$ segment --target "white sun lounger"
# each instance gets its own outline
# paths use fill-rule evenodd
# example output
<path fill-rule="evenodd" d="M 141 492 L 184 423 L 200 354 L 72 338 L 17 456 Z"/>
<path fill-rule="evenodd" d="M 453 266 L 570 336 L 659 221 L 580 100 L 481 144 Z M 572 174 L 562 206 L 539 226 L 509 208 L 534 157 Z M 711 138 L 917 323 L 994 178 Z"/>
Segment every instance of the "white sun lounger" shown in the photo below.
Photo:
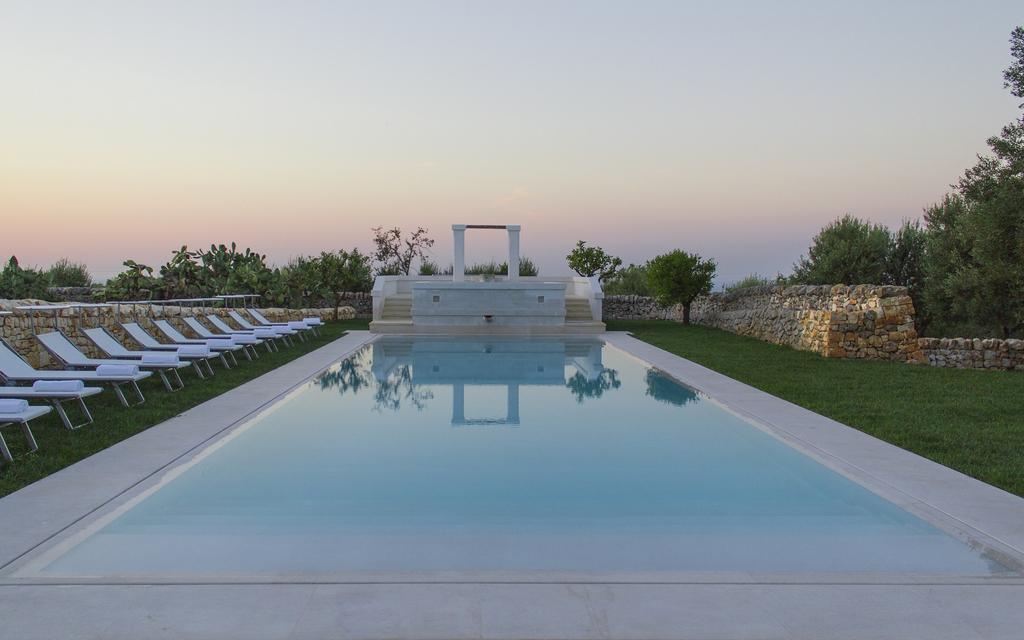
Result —
<path fill-rule="evenodd" d="M 176 344 L 181 345 L 204 345 L 211 350 L 223 354 L 230 355 L 233 363 L 237 366 L 238 362 L 233 352 L 244 349 L 242 344 L 229 343 L 223 340 L 214 340 L 192 339 L 185 336 L 166 320 L 154 320 L 154 324 L 159 331 L 167 338 Z"/>
<path fill-rule="evenodd" d="M 83 399 L 103 392 L 101 387 L 88 387 L 83 385 L 68 384 L 66 390 L 41 389 L 31 386 L 0 386 L 0 399 L 7 398 L 15 398 L 29 400 L 42 400 L 50 403 L 67 429 L 74 430 L 92 423 L 93 418 Z M 84 422 L 74 425 L 69 418 L 62 403 L 75 401 L 85 418 Z M 72 380 L 66 382 L 75 383 L 80 381 Z"/>
<path fill-rule="evenodd" d="M 266 326 L 270 327 L 281 326 L 293 327 L 292 322 L 270 322 L 258 309 L 252 308 L 247 308 L 246 310 L 256 321 L 258 326 Z M 300 322 L 308 330 L 316 336 L 320 335 L 317 327 L 321 326 L 325 323 L 319 318 L 307 317 L 295 322 Z"/>
<path fill-rule="evenodd" d="M 229 335 L 222 333 L 214 333 L 199 321 L 198 317 L 186 316 L 181 318 L 193 331 L 203 339 L 212 340 L 230 340 L 237 344 L 242 344 L 245 355 L 250 361 L 259 357 L 255 347 L 265 341 L 250 334 L 233 334 Z M 268 344 L 267 348 L 269 353 L 270 348 Z"/>
<path fill-rule="evenodd" d="M 109 375 L 95 371 L 49 371 L 37 370 L 30 365 L 5 341 L 0 338 L 0 379 L 7 383 L 30 383 L 41 380 L 97 382 L 110 384 L 121 403 L 126 407 L 133 406 L 128 401 L 121 388 L 122 385 L 130 385 L 139 399 L 134 405 L 144 403 L 145 399 L 137 382 L 153 375 L 148 371 L 138 371 L 133 374 L 123 374 Z"/>
<path fill-rule="evenodd" d="M 16 424 L 20 426 L 29 447 L 28 454 L 38 450 L 38 445 L 29 426 L 29 421 L 50 412 L 52 408 L 44 406 L 28 406 L 26 402 L 19 400 L 9 400 L 5 403 L 0 400 L 0 405 L 6 405 L 12 402 L 21 406 L 16 407 L 0 406 L 0 457 L 7 462 L 13 462 L 13 456 L 3 436 L 3 427 Z"/>
<path fill-rule="evenodd" d="M 152 359 L 145 358 L 141 360 L 121 359 L 100 359 L 92 358 L 81 352 L 78 348 L 63 332 L 57 331 L 35 335 L 47 351 L 63 364 L 65 369 L 95 369 L 104 365 L 128 365 L 142 370 L 153 371 L 159 375 L 166 389 L 171 392 L 178 391 L 184 387 L 184 383 L 178 373 L 179 369 L 189 367 L 190 363 L 179 360 L 176 355 L 169 352 L 156 353 Z M 174 377 L 176 384 L 172 384 L 167 375 L 169 373 Z"/>
<path fill-rule="evenodd" d="M 206 318 L 215 328 L 227 334 L 232 335 L 252 336 L 264 340 L 269 352 L 271 349 L 279 351 L 279 347 L 273 342 L 278 339 L 284 339 L 284 336 L 273 330 L 273 328 L 265 328 L 253 330 L 238 330 L 231 327 L 221 318 L 215 315 L 207 315 Z"/>
<path fill-rule="evenodd" d="M 284 341 L 286 345 L 291 346 L 290 336 L 299 334 L 300 338 L 304 340 L 298 330 L 285 326 L 263 327 L 256 327 L 250 323 L 236 311 L 230 309 L 227 314 L 243 329 L 249 331 L 254 331 L 258 329 L 270 329 L 277 333 Z"/>
<path fill-rule="evenodd" d="M 141 351 L 128 349 L 114 338 L 105 328 L 97 327 L 82 330 L 87 338 L 98 348 L 112 358 L 135 360 L 140 360 L 148 354 L 171 354 L 171 350 L 145 350 Z M 183 353 L 179 350 L 175 352 L 178 358 L 191 363 L 196 373 L 200 379 L 205 379 L 203 368 L 204 363 L 209 375 L 214 375 L 209 359 L 213 355 L 211 351 L 208 355 Z"/>
<path fill-rule="evenodd" d="M 149 350 L 178 351 L 182 344 L 166 344 L 158 341 L 137 323 L 131 322 L 121 324 L 130 337 L 138 343 L 144 348 Z M 207 343 L 199 341 L 195 341 L 187 344 L 194 346 L 206 346 L 211 354 L 217 355 L 227 370 L 231 367 L 222 351 L 216 350 Z"/>

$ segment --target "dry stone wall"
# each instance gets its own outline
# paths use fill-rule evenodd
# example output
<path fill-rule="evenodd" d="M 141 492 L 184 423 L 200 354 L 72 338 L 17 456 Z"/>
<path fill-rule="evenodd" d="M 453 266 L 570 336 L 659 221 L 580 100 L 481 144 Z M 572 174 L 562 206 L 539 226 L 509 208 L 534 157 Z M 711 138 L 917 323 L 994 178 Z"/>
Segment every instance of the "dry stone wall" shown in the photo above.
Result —
<path fill-rule="evenodd" d="M 926 363 L 927 359 L 921 350 L 914 324 L 914 307 L 904 287 L 861 285 L 853 286 L 772 286 L 754 287 L 731 293 L 716 293 L 696 299 L 691 309 L 691 322 L 710 326 L 834 358 L 857 358 L 918 363 Z M 680 307 L 666 309 L 657 307 L 651 299 L 638 296 L 609 296 L 604 299 L 605 319 L 627 319 L 650 318 L 680 320 L 683 314 Z"/>
<path fill-rule="evenodd" d="M 999 339 L 957 338 L 921 338 L 919 344 L 930 365 L 941 367 L 1024 371 L 1024 340 L 1016 339 L 1003 340 Z"/>
<path fill-rule="evenodd" d="M 41 333 L 57 330 L 63 331 L 81 350 L 92 357 L 106 357 L 88 339 L 80 329 L 103 326 L 130 349 L 142 349 L 120 328 L 120 322 L 137 321 L 158 339 L 162 338 L 152 323 L 152 319 L 166 319 L 187 337 L 199 338 L 182 320 L 182 316 L 216 314 L 223 317 L 230 326 L 240 328 L 227 314 L 228 310 L 172 306 L 120 305 L 120 312 L 114 307 L 80 308 L 67 308 L 54 311 L 15 312 L 10 315 L 0 315 L 0 336 L 34 366 L 38 368 L 56 367 L 56 363 L 34 337 L 33 331 Z M 316 316 L 325 320 L 333 319 L 335 309 L 325 308 L 296 310 L 276 308 L 267 308 L 260 311 L 272 322 L 281 322 Z M 36 300 L 0 300 L 0 310 L 10 311 L 19 306 L 47 304 Z M 356 311 L 350 307 L 338 307 L 339 319 L 353 319 Z"/>

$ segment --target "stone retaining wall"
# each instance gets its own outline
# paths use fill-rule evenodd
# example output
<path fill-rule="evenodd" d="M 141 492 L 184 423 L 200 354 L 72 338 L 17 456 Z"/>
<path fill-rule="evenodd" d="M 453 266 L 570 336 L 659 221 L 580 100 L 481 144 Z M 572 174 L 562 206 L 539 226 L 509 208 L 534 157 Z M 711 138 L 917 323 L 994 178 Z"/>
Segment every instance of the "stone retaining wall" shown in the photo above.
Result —
<path fill-rule="evenodd" d="M 770 286 L 754 287 L 731 293 L 717 293 L 698 298 L 691 307 L 691 322 L 710 326 L 834 358 L 859 358 L 917 363 L 928 362 L 919 345 L 915 328 L 913 303 L 904 287 L 862 285 L 854 286 L 837 285 L 833 286 Z M 659 309 L 651 299 L 638 296 L 609 296 L 604 299 L 605 319 L 628 319 L 649 318 L 681 320 L 682 308 Z"/>
<path fill-rule="evenodd" d="M 105 357 L 79 329 L 101 326 L 107 329 L 129 348 L 142 349 L 119 327 L 119 322 L 137 321 L 159 340 L 161 336 L 152 324 L 152 318 L 166 319 L 187 337 L 199 338 L 184 322 L 181 316 L 215 313 L 223 317 L 229 325 L 240 329 L 227 315 L 228 310 L 171 306 L 121 305 L 119 317 L 115 308 L 107 307 L 78 309 L 72 308 L 59 310 L 55 318 L 53 311 L 16 312 L 12 315 L 0 315 L 0 336 L 12 346 L 35 367 L 42 368 L 56 366 L 52 359 L 33 336 L 32 325 L 40 333 L 61 329 L 84 352 L 92 357 Z M 281 322 L 309 317 L 317 317 L 327 320 L 333 319 L 334 309 L 326 308 L 294 310 L 274 308 L 260 310 L 271 322 Z M 0 310 L 11 310 L 15 307 L 46 303 L 34 300 L 0 301 Z M 352 319 L 356 316 L 354 308 L 345 306 L 338 309 L 340 319 Z"/>
<path fill-rule="evenodd" d="M 919 344 L 930 365 L 941 367 L 1024 371 L 1024 340 L 1014 339 L 1005 340 L 997 339 L 959 338 L 920 338 Z"/>

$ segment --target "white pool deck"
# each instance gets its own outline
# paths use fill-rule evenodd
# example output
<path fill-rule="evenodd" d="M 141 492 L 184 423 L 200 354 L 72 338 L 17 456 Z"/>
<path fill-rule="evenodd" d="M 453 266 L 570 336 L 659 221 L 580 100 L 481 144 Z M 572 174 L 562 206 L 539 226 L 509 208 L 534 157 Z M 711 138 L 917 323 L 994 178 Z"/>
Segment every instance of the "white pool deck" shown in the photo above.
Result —
<path fill-rule="evenodd" d="M 24 570 L 37 558 L 138 494 L 316 374 L 376 337 L 359 330 L 0 500 L 0 638 L 110 638 L 692 638 L 851 639 L 870 638 L 987 639 L 1024 637 L 1024 580 L 1019 573 L 998 577 L 942 575 L 701 573 L 610 575 L 592 574 L 384 575 L 354 579 L 343 576 L 294 576 L 175 582 L 170 580 L 42 579 Z M 795 447 L 960 538 L 985 547 L 1015 567 L 1024 562 L 1024 500 L 620 333 L 611 332 L 597 336 L 697 389 Z"/>

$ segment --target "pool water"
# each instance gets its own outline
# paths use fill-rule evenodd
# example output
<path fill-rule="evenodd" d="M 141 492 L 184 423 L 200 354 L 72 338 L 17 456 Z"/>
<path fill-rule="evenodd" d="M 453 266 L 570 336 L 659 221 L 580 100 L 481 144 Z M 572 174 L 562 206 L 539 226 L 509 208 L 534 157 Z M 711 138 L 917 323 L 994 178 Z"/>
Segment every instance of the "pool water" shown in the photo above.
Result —
<path fill-rule="evenodd" d="M 621 351 L 592 340 L 380 339 L 316 378 L 42 568 L 43 575 L 110 576 L 172 576 L 472 572 L 864 571 L 990 574 L 1003 568 L 972 548 L 819 463 Z"/>

